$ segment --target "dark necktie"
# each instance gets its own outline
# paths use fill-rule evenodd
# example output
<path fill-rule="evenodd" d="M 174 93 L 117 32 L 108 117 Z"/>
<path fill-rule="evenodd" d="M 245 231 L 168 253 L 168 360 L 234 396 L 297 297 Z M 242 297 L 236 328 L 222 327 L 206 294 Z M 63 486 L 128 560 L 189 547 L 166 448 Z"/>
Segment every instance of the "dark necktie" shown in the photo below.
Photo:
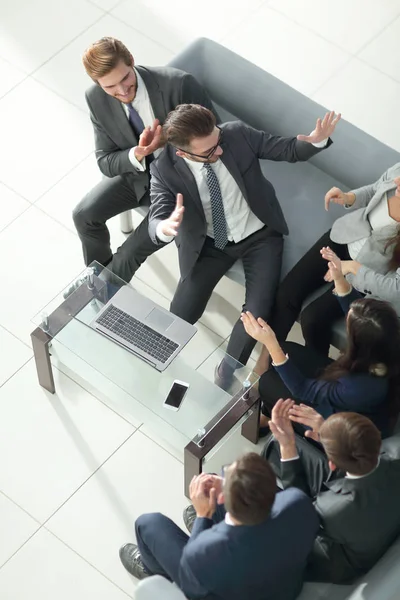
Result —
<path fill-rule="evenodd" d="M 206 171 L 206 178 L 211 200 L 212 215 L 214 238 L 214 244 L 216 248 L 223 250 L 228 242 L 227 227 L 222 197 L 218 179 L 210 163 L 204 163 L 204 168 Z"/>
<path fill-rule="evenodd" d="M 129 114 L 128 118 L 131 125 L 139 140 L 139 138 L 144 129 L 144 124 L 139 114 L 133 107 L 129 102 L 126 106 L 127 106 Z"/>
<path fill-rule="evenodd" d="M 128 118 L 131 125 L 133 129 L 137 136 L 138 141 L 140 136 L 144 129 L 144 124 L 139 114 L 133 106 L 129 103 L 127 106 L 129 114 Z M 146 164 L 148 168 L 151 163 L 154 159 L 153 154 L 149 154 L 151 155 L 146 156 Z"/>

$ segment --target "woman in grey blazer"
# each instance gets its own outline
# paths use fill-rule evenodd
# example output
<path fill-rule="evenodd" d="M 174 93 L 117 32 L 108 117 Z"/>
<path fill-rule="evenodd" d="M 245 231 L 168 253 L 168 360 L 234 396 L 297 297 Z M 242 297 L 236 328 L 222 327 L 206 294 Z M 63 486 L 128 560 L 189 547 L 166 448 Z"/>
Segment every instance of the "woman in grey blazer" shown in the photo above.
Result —
<path fill-rule="evenodd" d="M 330 281 L 326 263 L 336 255 L 340 258 L 342 271 L 351 285 L 363 295 L 376 298 L 390 302 L 400 316 L 400 162 L 389 169 L 374 183 L 346 193 L 334 186 L 325 196 L 325 207 L 328 211 L 330 202 L 341 204 L 346 210 L 346 214 L 337 220 L 329 231 L 320 238 L 287 275 L 278 290 L 272 315 L 269 322 L 279 341 L 283 342 L 300 313 L 304 300 L 321 286 L 324 280 Z M 301 313 L 301 326 L 306 345 L 327 356 L 329 351 L 332 324 L 341 316 L 341 309 L 330 288 L 308 305 Z M 264 348 L 255 370 L 261 374 L 269 365 L 269 354 Z"/>

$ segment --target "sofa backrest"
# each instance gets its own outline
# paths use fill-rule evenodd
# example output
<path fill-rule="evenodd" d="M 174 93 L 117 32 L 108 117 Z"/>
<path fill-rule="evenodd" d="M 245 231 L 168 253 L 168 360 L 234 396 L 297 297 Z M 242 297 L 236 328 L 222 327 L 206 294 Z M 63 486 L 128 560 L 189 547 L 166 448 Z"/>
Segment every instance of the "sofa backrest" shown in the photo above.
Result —
<path fill-rule="evenodd" d="M 238 118 L 258 129 L 285 136 L 291 136 L 302 133 L 307 134 L 314 128 L 317 117 L 323 116 L 327 109 L 318 104 L 235 53 L 208 39 L 201 38 L 195 41 L 171 61 L 170 65 L 192 73 L 207 89 L 213 101 Z M 342 119 L 334 135 L 334 144 L 328 153 L 321 153 L 312 159 L 312 163 L 348 188 L 355 188 L 375 181 L 390 166 L 400 161 L 399 153 Z M 328 108 L 339 110 L 341 106 Z"/>

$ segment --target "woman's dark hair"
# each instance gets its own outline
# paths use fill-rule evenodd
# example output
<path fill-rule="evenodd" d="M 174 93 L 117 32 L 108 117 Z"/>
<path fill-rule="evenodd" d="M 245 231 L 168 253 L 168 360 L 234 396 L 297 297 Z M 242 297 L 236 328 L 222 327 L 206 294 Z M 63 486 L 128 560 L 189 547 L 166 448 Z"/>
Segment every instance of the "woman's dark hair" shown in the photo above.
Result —
<path fill-rule="evenodd" d="M 400 226 L 399 226 L 396 234 L 391 238 L 387 242 L 385 248 L 385 252 L 392 251 L 392 256 L 389 263 L 389 269 L 392 271 L 396 271 L 400 266 Z"/>
<path fill-rule="evenodd" d="M 400 410 L 400 321 L 393 307 L 387 302 L 370 298 L 362 298 L 352 302 L 347 319 L 347 348 L 339 358 L 325 369 L 322 378 L 328 380 L 335 380 L 350 373 L 377 373 L 383 369 L 383 374 L 389 379 L 389 414 L 392 428 L 395 424 Z"/>

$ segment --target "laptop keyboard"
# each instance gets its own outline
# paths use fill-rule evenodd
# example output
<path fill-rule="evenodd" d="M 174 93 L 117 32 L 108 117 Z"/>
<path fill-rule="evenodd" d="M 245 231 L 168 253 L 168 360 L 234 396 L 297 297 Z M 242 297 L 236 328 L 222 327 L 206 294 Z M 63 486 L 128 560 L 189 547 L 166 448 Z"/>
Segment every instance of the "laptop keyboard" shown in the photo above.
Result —
<path fill-rule="evenodd" d="M 169 339 L 115 306 L 111 304 L 102 314 L 96 322 L 126 341 L 130 343 L 162 363 L 167 361 L 178 347 L 178 344 Z"/>

